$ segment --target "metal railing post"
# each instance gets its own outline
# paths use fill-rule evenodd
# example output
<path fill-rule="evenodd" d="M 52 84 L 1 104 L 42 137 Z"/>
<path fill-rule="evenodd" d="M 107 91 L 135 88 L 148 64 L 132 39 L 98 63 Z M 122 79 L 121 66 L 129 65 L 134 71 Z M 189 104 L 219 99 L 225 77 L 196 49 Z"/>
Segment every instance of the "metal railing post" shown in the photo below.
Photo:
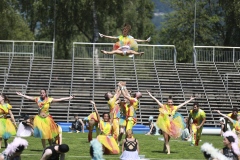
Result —
<path fill-rule="evenodd" d="M 48 92 L 47 90 L 48 94 L 51 86 L 52 75 L 54 62 L 54 58 L 55 54 L 54 55 L 55 49 L 55 43 L 54 41 L 52 47 L 52 51 L 51 64 L 51 69 L 49 79 Z"/>
<path fill-rule="evenodd" d="M 213 47 L 213 62 L 215 62 L 215 47 Z"/>
<path fill-rule="evenodd" d="M 93 78 L 92 83 L 93 81 L 92 92 L 92 100 L 94 100 L 95 96 L 94 97 L 95 89 L 95 63 L 94 65 L 95 61 L 95 53 L 94 55 L 95 47 L 95 43 L 93 43 L 93 47 L 92 58 L 93 62 L 92 66 L 93 70 Z M 92 113 L 93 111 L 93 105 L 92 107 Z"/>
<path fill-rule="evenodd" d="M 235 61 L 235 48 L 233 48 L 233 64 Z"/>
<path fill-rule="evenodd" d="M 72 67 L 71 80 L 70 91 L 70 95 L 72 95 L 73 82 L 74 74 L 74 69 L 75 55 L 75 47 L 73 42 L 72 60 Z M 67 115 L 67 124 L 69 121 L 69 116 L 70 112 L 71 100 L 69 100 L 68 108 Z"/>

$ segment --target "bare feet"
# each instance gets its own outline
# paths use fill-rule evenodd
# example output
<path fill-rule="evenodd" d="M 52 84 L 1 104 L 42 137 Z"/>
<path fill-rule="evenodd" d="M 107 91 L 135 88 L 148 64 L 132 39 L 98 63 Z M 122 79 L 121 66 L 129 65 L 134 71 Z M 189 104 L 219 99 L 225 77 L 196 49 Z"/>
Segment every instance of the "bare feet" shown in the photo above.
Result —
<path fill-rule="evenodd" d="M 107 51 L 103 50 L 101 50 L 102 53 L 107 54 Z"/>

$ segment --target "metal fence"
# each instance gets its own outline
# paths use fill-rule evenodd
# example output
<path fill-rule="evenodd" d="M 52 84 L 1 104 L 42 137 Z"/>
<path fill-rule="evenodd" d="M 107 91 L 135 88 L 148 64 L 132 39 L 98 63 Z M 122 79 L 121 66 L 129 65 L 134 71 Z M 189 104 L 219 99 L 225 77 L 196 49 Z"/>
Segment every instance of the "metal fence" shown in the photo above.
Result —
<path fill-rule="evenodd" d="M 200 61 L 223 62 L 237 62 L 240 58 L 240 47 L 233 47 L 215 46 L 194 46 L 194 52 L 193 56 L 194 58 L 194 62 L 195 64 Z"/>
<path fill-rule="evenodd" d="M 138 47 L 138 51 L 140 52 L 144 52 L 144 53 L 141 57 L 139 56 L 135 56 L 135 59 L 157 60 L 163 60 L 176 62 L 177 54 L 176 49 L 174 45 L 155 45 L 139 44 Z M 112 58 L 112 56 L 110 55 L 106 55 L 100 52 L 102 50 L 110 51 L 114 49 L 113 48 L 114 43 L 90 43 L 78 42 L 74 42 L 73 45 L 73 51 L 72 56 L 75 58 L 93 58 L 93 55 L 97 54 L 95 53 L 100 53 L 98 54 L 98 58 Z"/>

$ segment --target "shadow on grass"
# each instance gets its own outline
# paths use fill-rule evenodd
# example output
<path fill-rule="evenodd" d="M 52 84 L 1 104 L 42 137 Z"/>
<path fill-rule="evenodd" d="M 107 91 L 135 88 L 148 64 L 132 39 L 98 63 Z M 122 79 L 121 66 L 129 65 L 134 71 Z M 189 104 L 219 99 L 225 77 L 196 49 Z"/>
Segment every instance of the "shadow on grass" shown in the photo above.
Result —
<path fill-rule="evenodd" d="M 167 152 L 161 151 L 157 150 L 159 151 L 150 151 L 153 153 L 160 153 L 167 154 Z M 177 152 L 171 151 L 171 155 L 173 153 L 179 153 Z"/>
<path fill-rule="evenodd" d="M 32 151 L 43 152 L 43 150 L 38 149 L 40 150 L 34 149 L 29 150 Z"/>

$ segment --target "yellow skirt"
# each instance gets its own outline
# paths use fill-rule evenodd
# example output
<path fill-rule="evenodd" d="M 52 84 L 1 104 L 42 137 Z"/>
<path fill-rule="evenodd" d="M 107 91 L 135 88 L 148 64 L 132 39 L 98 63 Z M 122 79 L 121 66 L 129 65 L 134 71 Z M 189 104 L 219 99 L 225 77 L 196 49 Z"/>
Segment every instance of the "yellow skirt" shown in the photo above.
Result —
<path fill-rule="evenodd" d="M 52 139 L 58 135 L 59 133 L 58 128 L 56 124 L 51 116 L 47 116 L 46 118 L 41 117 L 38 115 L 36 115 L 34 119 L 34 137 L 38 137 L 42 139 Z"/>
<path fill-rule="evenodd" d="M 115 140 L 112 136 L 100 135 L 98 135 L 97 138 L 98 141 L 113 154 L 119 154 L 120 152 L 119 148 Z"/>
<path fill-rule="evenodd" d="M 9 139 L 11 136 L 16 135 L 16 129 L 14 125 L 13 124 L 10 119 L 0 118 L 0 137 L 4 139 Z"/>

